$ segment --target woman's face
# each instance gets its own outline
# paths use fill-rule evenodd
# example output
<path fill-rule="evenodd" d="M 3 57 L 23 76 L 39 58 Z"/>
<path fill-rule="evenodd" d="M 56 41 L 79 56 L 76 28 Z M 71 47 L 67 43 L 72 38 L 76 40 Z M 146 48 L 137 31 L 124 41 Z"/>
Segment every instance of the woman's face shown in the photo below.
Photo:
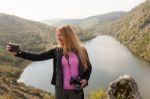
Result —
<path fill-rule="evenodd" d="M 56 33 L 56 37 L 57 41 L 62 48 L 64 44 L 64 38 L 60 31 L 57 31 Z"/>

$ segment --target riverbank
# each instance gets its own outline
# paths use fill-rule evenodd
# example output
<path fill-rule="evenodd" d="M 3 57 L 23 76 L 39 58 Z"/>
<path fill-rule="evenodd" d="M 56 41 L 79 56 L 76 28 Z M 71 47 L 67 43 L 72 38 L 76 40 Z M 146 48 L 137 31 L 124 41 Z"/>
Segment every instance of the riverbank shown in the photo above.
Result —
<path fill-rule="evenodd" d="M 17 82 L 17 80 L 20 76 L 22 72 L 22 70 L 18 68 L 9 66 L 10 67 L 6 66 L 0 66 L 0 99 L 53 99 L 55 98 L 51 95 L 52 94 L 45 91 L 40 90 L 40 89 L 29 86 L 27 86 L 23 83 Z"/>

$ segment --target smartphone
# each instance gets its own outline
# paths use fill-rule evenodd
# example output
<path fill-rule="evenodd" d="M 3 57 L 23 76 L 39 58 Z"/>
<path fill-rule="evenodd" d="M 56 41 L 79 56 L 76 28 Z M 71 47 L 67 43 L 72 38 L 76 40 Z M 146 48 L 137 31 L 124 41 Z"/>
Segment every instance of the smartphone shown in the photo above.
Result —
<path fill-rule="evenodd" d="M 9 43 L 9 47 L 10 47 L 9 51 L 12 52 L 19 52 L 20 48 L 19 50 L 19 45 L 15 44 L 13 44 Z"/>

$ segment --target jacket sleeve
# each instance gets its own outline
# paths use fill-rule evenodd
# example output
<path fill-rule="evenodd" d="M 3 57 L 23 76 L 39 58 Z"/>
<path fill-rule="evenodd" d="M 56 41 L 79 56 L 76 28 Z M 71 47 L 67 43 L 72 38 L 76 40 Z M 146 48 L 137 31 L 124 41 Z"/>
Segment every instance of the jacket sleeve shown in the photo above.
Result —
<path fill-rule="evenodd" d="M 30 52 L 21 51 L 16 54 L 15 56 L 17 57 L 21 57 L 21 58 L 33 61 L 40 61 L 54 58 L 55 50 L 55 48 L 53 48 L 45 52 L 39 54 L 35 54 Z"/>
<path fill-rule="evenodd" d="M 89 58 L 88 54 L 86 49 L 85 48 L 85 52 L 87 56 L 87 60 L 88 68 L 85 72 L 84 74 L 84 78 L 88 81 L 90 77 L 92 70 L 92 66 L 90 61 Z"/>

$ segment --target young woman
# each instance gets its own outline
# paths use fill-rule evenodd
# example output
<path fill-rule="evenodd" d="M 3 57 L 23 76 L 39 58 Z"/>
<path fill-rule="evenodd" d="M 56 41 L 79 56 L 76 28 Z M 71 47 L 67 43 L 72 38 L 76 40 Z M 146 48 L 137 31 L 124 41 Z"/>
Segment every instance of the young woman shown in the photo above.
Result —
<path fill-rule="evenodd" d="M 65 26 L 61 26 L 56 29 L 56 37 L 58 44 L 58 46 L 40 54 L 36 54 L 27 52 L 21 50 L 15 51 L 12 50 L 13 45 L 7 45 L 7 50 L 11 53 L 17 57 L 21 57 L 28 60 L 34 61 L 38 61 L 50 59 L 53 59 L 53 74 L 51 82 L 54 86 L 55 84 L 55 95 L 56 99 L 84 99 L 84 95 L 83 88 L 87 86 L 88 84 L 88 80 L 89 80 L 92 68 L 91 63 L 90 63 L 87 51 L 83 46 L 81 46 L 75 33 L 72 28 L 68 25 L 63 25 Z"/>

